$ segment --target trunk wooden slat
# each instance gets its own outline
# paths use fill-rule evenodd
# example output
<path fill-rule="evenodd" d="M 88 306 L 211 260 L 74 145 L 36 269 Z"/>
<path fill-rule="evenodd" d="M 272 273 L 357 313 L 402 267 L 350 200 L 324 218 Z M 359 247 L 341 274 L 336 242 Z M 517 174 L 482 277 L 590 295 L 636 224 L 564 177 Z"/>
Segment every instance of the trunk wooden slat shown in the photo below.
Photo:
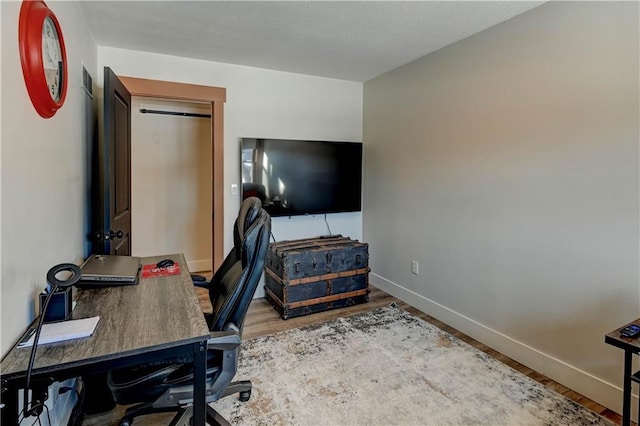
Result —
<path fill-rule="evenodd" d="M 283 241 L 271 244 L 267 256 L 265 272 L 265 288 L 266 298 L 284 319 L 367 302 L 369 297 L 368 262 L 368 244 L 337 235 L 335 236 Z"/>

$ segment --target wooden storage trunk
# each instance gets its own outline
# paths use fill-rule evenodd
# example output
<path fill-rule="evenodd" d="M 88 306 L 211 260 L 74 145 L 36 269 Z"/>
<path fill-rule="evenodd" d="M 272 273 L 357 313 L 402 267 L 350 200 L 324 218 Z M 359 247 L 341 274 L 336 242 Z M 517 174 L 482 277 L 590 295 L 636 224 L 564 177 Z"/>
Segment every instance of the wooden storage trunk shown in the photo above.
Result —
<path fill-rule="evenodd" d="M 368 244 L 337 235 L 335 236 L 276 242 L 271 244 L 267 254 L 265 272 L 265 291 L 267 299 L 281 315 L 285 319 L 366 302 L 369 300 L 368 263 Z"/>

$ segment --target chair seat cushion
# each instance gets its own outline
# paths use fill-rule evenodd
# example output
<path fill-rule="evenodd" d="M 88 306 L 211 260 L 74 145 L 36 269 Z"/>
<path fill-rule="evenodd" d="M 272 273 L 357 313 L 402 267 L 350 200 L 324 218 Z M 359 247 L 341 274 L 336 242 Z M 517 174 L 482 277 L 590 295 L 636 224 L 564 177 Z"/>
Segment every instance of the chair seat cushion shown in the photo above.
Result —
<path fill-rule="evenodd" d="M 167 389 L 183 385 L 191 385 L 193 381 L 193 369 L 192 360 L 181 359 L 176 363 L 160 362 L 156 362 L 151 365 L 143 365 L 132 368 L 113 370 L 108 373 L 107 382 L 115 400 L 119 404 L 125 405 L 142 402 L 152 402 L 159 398 Z M 214 381 L 220 373 L 221 359 L 215 351 L 207 351 L 207 383 Z"/>

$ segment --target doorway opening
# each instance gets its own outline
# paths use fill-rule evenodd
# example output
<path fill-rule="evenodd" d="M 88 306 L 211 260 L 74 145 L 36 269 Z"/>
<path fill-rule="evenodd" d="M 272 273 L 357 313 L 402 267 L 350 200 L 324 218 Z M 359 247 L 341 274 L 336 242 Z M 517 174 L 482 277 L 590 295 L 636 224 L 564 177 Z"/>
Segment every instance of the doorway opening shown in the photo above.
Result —
<path fill-rule="evenodd" d="M 211 241 L 211 250 L 213 263 L 211 271 L 215 271 L 222 263 L 224 252 L 224 221 L 223 190 L 224 186 L 223 161 L 223 147 L 224 143 L 223 116 L 224 104 L 226 100 L 226 89 L 217 87 L 145 79 L 119 76 L 119 78 L 132 96 L 202 103 L 210 105 L 210 126 L 211 184 L 212 192 L 211 196 L 210 217 L 212 234 Z"/>
<path fill-rule="evenodd" d="M 132 253 L 138 256 L 152 256 L 161 253 L 183 253 L 187 261 L 189 270 L 194 273 L 212 271 L 212 225 L 211 220 L 212 188 L 210 104 L 178 101 L 131 96 L 131 208 L 134 213 L 131 218 Z"/>

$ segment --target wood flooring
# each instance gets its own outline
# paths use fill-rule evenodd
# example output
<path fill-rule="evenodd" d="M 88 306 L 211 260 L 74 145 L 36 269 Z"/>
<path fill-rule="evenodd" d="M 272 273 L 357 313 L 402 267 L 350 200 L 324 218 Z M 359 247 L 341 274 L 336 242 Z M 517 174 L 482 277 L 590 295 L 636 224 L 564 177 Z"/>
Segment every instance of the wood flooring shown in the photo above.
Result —
<path fill-rule="evenodd" d="M 314 323 L 327 321 L 338 317 L 347 316 L 384 306 L 394 302 L 403 309 L 445 331 L 542 384 L 617 424 L 621 424 L 621 418 L 618 414 L 574 391 L 482 344 L 451 327 L 376 288 L 371 287 L 370 302 L 354 306 L 291 319 L 283 320 L 265 299 L 255 299 L 250 306 L 245 322 L 243 333 L 243 339 L 249 339 L 260 336 L 300 327 Z M 117 407 L 109 412 L 86 417 L 83 426 L 116 425 L 123 412 L 123 407 Z M 141 417 L 135 421 L 135 426 L 145 426 L 169 423 L 172 416 L 164 414 Z M 197 287 L 198 296 L 204 312 L 211 312 L 211 307 L 206 290 Z"/>

